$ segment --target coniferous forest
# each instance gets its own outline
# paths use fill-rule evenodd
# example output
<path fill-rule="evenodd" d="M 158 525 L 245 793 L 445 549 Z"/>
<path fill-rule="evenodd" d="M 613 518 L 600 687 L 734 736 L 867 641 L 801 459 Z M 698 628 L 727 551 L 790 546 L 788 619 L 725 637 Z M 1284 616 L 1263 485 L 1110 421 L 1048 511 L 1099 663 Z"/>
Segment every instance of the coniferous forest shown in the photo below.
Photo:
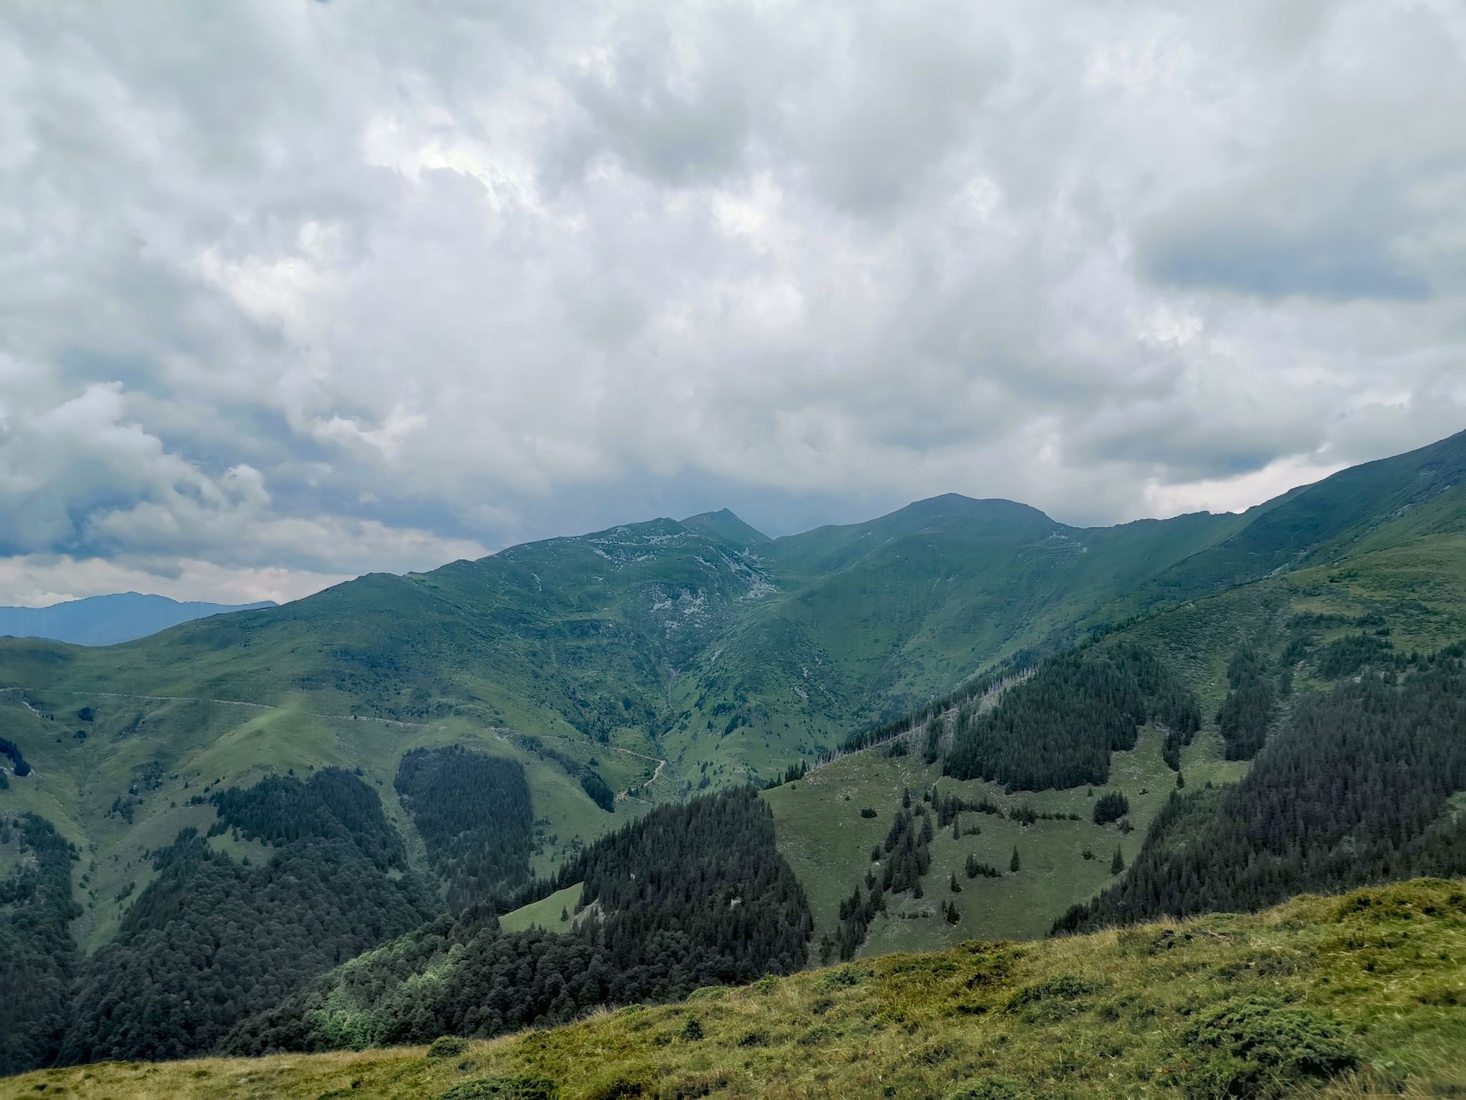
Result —
<path fill-rule="evenodd" d="M 403 756 L 394 784 L 425 845 L 430 863 L 445 886 L 447 904 L 455 909 L 518 886 L 529 877 L 529 863 L 533 842 L 533 816 L 530 793 L 522 765 L 514 760 L 496 758 L 458 746 L 411 750 Z"/>
<path fill-rule="evenodd" d="M 1102 652 L 1094 649 L 1068 653 L 1043 661 L 1031 677 L 1009 689 L 993 709 L 978 714 L 969 702 L 958 709 L 954 744 L 944 763 L 944 773 L 960 779 L 984 778 L 1000 782 L 1010 789 L 1039 790 L 1108 782 L 1111 751 L 1133 748 L 1139 726 L 1151 718 L 1168 729 L 1168 755 L 1188 743 L 1200 725 L 1197 702 L 1150 649 L 1126 644 Z"/>
<path fill-rule="evenodd" d="M 1447 813 L 1447 799 L 1466 787 L 1466 650 L 1458 646 L 1412 662 L 1403 672 L 1377 672 L 1301 703 L 1287 729 L 1264 743 L 1246 777 L 1230 790 L 1177 793 L 1155 822 L 1130 873 L 1089 904 L 1075 908 L 1058 922 L 1058 929 L 1072 931 L 1157 916 L 1257 909 L 1299 892 L 1335 890 L 1418 875 L 1466 874 L 1466 812 Z"/>
<path fill-rule="evenodd" d="M 0 845 L 14 845 L 22 857 L 20 864 L 0 881 L 0 991 L 0 1076 L 56 1061 L 65 1034 L 68 994 L 78 955 L 68 925 L 81 911 L 72 899 L 70 875 L 76 852 L 44 819 L 28 813 L 11 816 L 0 814 Z"/>
<path fill-rule="evenodd" d="M 490 1036 L 534 1024 L 565 1021 L 591 1006 L 676 998 L 704 985 L 749 981 L 765 973 L 787 973 L 804 966 L 812 923 L 803 890 L 775 848 L 772 815 L 753 789 L 740 789 L 654 810 L 639 821 L 591 846 L 555 880 L 529 893 L 542 895 L 568 883 L 583 882 L 575 931 L 503 933 L 491 912 L 480 908 L 455 920 L 444 916 L 317 983 L 236 1030 L 224 1046 L 245 1054 L 422 1041 L 441 1035 Z M 318 1011 L 328 998 L 333 1005 L 351 1004 L 349 1013 Z M 433 981 L 411 980 L 432 969 Z"/>
<path fill-rule="evenodd" d="M 191 830 L 154 856 L 157 875 L 128 910 L 116 938 L 84 964 L 79 975 L 61 1060 L 72 1063 L 108 1059 L 181 1057 L 210 1051 L 239 1020 L 277 1003 L 306 980 L 423 921 L 431 912 L 422 882 L 405 871 L 401 842 L 386 820 L 375 794 L 351 774 L 332 768 L 303 781 L 274 775 L 247 789 L 216 794 L 221 826 L 275 846 L 267 864 L 246 866 L 217 851 Z"/>

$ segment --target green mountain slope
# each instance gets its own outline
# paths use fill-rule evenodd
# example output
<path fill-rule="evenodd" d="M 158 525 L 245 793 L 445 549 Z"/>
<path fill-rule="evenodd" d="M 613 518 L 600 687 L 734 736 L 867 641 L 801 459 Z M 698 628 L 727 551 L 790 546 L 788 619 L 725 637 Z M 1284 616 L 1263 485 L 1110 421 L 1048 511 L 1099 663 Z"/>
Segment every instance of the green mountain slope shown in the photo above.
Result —
<path fill-rule="evenodd" d="M 1129 628 L 1145 643 L 1162 646 L 1211 711 L 1229 648 L 1210 623 L 1223 618 L 1231 637 L 1300 610 L 1355 618 L 1386 614 L 1399 647 L 1435 648 L 1463 635 L 1466 434 L 1419 451 L 1342 473 L 1239 516 L 1195 515 L 1101 529 L 1069 528 L 1024 505 L 946 495 L 872 521 L 768 540 L 726 511 L 532 544 L 422 574 L 368 576 L 283 607 L 194 622 L 130 644 L 97 650 L 30 641 L 0 640 L 0 722 L 37 768 L 0 795 L 8 807 L 41 813 L 86 853 L 84 940 L 100 943 L 150 871 L 143 857 L 200 815 L 186 802 L 203 784 L 241 785 L 272 771 L 341 765 L 364 770 L 407 839 L 411 864 L 422 870 L 421 846 L 391 787 L 398 760 L 409 748 L 464 741 L 523 761 L 540 822 L 534 865 L 544 871 L 624 817 L 697 788 L 775 773 L 840 741 L 853 729 L 897 714 L 1026 647 L 1055 648 L 1084 629 L 1295 562 L 1297 570 Z M 609 814 L 586 793 L 588 773 L 622 796 Z M 1311 564 L 1347 556 L 1348 567 Z"/>
<path fill-rule="evenodd" d="M 682 1005 L 628 1008 L 570 1025 L 496 1040 L 306 1056 L 110 1064 L 44 1071 L 0 1081 L 0 1096 L 344 1097 L 523 1098 L 846 1096 L 937 1097 L 1130 1096 L 1452 1095 L 1466 1089 L 1466 1017 L 1460 1010 L 1466 954 L 1466 887 L 1459 881 L 1421 880 L 1334 897 L 1303 897 L 1256 916 L 1213 916 L 1030 944 L 971 943 L 922 956 L 900 955 L 695 995 Z"/>
<path fill-rule="evenodd" d="M 1217 544 L 1169 569 L 1157 580 L 1157 591 L 1169 597 L 1187 596 L 1218 589 L 1305 564 L 1322 564 L 1355 552 L 1395 545 L 1426 534 L 1460 533 L 1466 518 L 1466 431 L 1415 451 L 1347 469 L 1315 484 L 1297 489 L 1245 512 L 1238 529 Z"/>

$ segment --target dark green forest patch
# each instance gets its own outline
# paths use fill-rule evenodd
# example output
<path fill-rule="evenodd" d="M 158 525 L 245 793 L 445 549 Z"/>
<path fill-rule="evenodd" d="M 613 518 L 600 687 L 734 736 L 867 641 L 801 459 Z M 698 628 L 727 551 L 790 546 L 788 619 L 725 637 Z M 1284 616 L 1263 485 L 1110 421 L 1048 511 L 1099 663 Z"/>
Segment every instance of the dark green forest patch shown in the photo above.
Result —
<path fill-rule="evenodd" d="M 803 966 L 812 923 L 803 890 L 775 848 L 772 815 L 753 790 L 738 790 L 662 808 L 591 846 L 556 879 L 520 894 L 526 903 L 574 881 L 583 881 L 581 918 L 572 933 L 502 933 L 493 917 L 471 911 L 455 921 L 444 917 L 329 976 L 236 1030 L 225 1049 L 245 1053 L 426 1041 L 439 1035 L 491 1036 L 535 1024 L 565 1021 L 595 1005 L 675 999 L 704 986 L 750 981 L 765 973 L 789 973 Z M 432 971 L 433 981 L 412 980 Z"/>
<path fill-rule="evenodd" d="M 403 755 L 394 784 L 423 841 L 431 867 L 443 882 L 449 907 L 457 909 L 499 892 L 517 888 L 529 878 L 533 839 L 533 813 L 529 787 L 521 763 L 456 746 L 414 750 Z"/>
<path fill-rule="evenodd" d="M 1448 799 L 1466 786 L 1466 663 L 1460 646 L 1419 660 L 1398 685 L 1393 674 L 1366 677 L 1299 704 L 1288 728 L 1266 742 L 1244 780 L 1223 794 L 1204 792 L 1200 798 L 1177 794 L 1156 819 L 1130 874 L 1091 902 L 1071 910 L 1057 925 L 1064 930 L 1086 929 L 1162 915 L 1255 909 L 1303 891 L 1325 891 L 1425 874 L 1454 875 L 1466 872 L 1466 816 L 1447 813 Z"/>

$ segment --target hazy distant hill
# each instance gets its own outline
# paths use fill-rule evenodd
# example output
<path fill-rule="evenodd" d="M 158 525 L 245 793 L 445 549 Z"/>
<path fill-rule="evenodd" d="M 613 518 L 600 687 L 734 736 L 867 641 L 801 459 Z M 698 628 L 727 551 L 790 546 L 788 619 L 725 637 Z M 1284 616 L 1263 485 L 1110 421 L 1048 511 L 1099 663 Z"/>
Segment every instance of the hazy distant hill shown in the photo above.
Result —
<path fill-rule="evenodd" d="M 111 645 L 144 637 L 178 624 L 209 616 L 243 610 L 253 610 L 276 606 L 272 601 L 233 605 L 193 601 L 179 602 L 163 596 L 130 592 L 83 598 L 39 608 L 0 606 L 0 636 L 47 639 L 82 645 Z"/>

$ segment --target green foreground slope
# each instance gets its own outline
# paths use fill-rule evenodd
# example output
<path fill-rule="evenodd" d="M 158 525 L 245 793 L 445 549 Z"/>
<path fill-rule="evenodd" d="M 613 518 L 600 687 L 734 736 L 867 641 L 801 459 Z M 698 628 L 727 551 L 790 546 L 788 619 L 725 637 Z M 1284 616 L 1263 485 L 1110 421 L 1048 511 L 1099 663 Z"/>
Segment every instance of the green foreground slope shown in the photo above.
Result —
<path fill-rule="evenodd" d="M 1302 897 L 1256 916 L 1219 915 L 1028 944 L 972 943 L 921 956 L 899 955 L 694 995 L 685 1004 L 602 1013 L 581 1023 L 497 1040 L 323 1055 L 96 1065 L 34 1073 L 0 1082 L 0 1096 L 178 1097 L 562 1097 L 1079 1097 L 1106 1096 L 1456 1095 L 1466 1088 L 1466 889 L 1461 881 L 1420 880 L 1333 897 Z"/>

